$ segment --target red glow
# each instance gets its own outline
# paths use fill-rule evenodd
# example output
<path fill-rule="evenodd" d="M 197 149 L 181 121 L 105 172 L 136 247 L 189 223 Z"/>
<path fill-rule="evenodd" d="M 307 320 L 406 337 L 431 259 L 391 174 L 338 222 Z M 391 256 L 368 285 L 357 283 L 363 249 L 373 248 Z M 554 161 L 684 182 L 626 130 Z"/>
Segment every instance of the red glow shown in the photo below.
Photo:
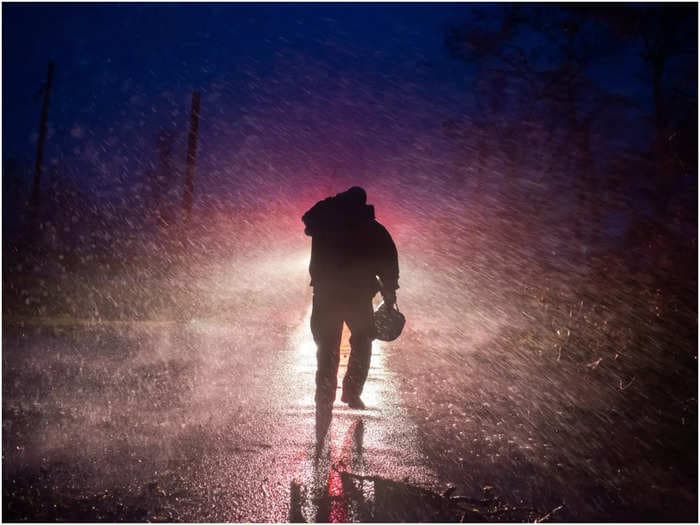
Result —
<path fill-rule="evenodd" d="M 349 519 L 346 502 L 344 496 L 341 475 L 337 470 L 331 469 L 329 474 L 328 487 L 328 494 L 330 499 L 329 522 L 332 523 L 348 523 Z"/>

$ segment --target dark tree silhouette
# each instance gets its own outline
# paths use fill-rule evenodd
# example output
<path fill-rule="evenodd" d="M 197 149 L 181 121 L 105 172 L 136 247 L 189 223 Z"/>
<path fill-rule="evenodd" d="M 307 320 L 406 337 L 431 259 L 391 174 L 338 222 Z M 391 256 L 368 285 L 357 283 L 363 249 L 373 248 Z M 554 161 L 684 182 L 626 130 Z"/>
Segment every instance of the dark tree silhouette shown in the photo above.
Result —
<path fill-rule="evenodd" d="M 474 72 L 474 91 L 477 102 L 476 116 L 468 126 L 483 135 L 478 146 L 472 138 L 469 147 L 502 159 L 504 179 L 502 196 L 511 215 L 526 214 L 514 223 L 524 224 L 538 215 L 522 201 L 555 208 L 566 205 L 570 210 L 571 233 L 585 248 L 594 247 L 604 241 L 603 221 L 622 198 L 637 199 L 645 186 L 652 190 L 648 197 L 663 225 L 675 203 L 685 192 L 679 185 L 679 176 L 687 176 L 697 164 L 693 137 L 697 137 L 696 117 L 697 111 L 697 92 L 682 87 L 697 77 L 697 14 L 695 5 L 612 6 L 581 4 L 546 6 L 506 5 L 475 8 L 473 17 L 448 29 L 445 40 L 448 51 Z M 645 68 L 645 77 L 624 90 L 610 88 L 601 74 L 596 72 L 597 66 L 631 60 L 635 55 Z M 648 158 L 646 171 L 615 178 L 610 169 L 616 156 L 633 154 Z M 470 134 L 460 132 L 457 121 L 449 125 L 449 135 L 457 138 Z M 485 162 L 478 160 L 479 172 L 471 176 L 484 176 Z M 548 167 L 531 161 L 548 155 Z M 646 135 L 648 147 L 639 146 Z M 640 220 L 635 211 L 630 223 Z M 645 85 L 651 96 L 644 97 Z M 535 137 L 534 128 L 543 136 Z M 630 209 L 643 209 L 643 204 Z"/>

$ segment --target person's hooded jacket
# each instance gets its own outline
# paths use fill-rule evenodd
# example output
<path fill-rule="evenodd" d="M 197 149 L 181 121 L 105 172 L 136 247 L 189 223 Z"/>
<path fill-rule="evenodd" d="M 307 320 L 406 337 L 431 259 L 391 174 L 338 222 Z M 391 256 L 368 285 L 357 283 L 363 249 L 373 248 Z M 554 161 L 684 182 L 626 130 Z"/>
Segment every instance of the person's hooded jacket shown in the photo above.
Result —
<path fill-rule="evenodd" d="M 344 292 L 373 294 L 380 290 L 397 290 L 399 276 L 398 259 L 396 247 L 388 231 L 375 218 L 373 206 L 366 204 L 366 194 L 362 188 L 354 187 L 346 191 L 318 202 L 302 216 L 306 234 L 312 237 L 311 259 L 309 269 L 311 277 L 311 285 L 317 290 L 321 289 Z M 377 280 L 377 276 L 381 281 L 381 285 Z"/>

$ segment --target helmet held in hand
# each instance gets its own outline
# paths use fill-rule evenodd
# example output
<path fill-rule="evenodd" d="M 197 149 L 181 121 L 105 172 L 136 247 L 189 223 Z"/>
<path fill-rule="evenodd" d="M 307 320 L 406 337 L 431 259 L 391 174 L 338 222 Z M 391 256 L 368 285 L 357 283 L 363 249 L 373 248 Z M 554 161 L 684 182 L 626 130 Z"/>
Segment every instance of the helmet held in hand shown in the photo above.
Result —
<path fill-rule="evenodd" d="M 399 310 L 397 304 L 389 305 L 385 302 L 382 302 L 374 313 L 374 338 L 383 341 L 392 341 L 399 337 L 405 324 L 405 316 Z"/>

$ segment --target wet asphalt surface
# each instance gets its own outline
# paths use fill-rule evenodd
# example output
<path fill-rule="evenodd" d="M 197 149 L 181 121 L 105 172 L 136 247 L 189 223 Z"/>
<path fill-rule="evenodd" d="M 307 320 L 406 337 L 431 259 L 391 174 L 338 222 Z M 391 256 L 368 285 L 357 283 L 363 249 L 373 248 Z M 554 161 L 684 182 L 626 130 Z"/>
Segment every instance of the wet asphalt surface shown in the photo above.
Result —
<path fill-rule="evenodd" d="M 416 432 L 399 400 L 394 373 L 387 367 L 385 346 L 375 342 L 371 372 L 364 394 L 367 410 L 351 410 L 337 399 L 325 441 L 317 443 L 314 401 L 315 348 L 309 329 L 311 291 L 303 271 L 306 262 L 300 257 L 292 263 L 297 283 L 284 282 L 293 289 L 291 305 L 270 288 L 229 274 L 225 265 L 191 285 L 208 293 L 216 287 L 215 308 L 193 309 L 179 319 L 113 320 L 98 318 L 51 317 L 9 320 L 5 323 L 3 361 L 3 516 L 9 521 L 258 521 L 375 519 L 373 492 L 354 496 L 356 510 L 350 511 L 350 496 L 343 496 L 340 472 L 405 482 L 407 487 L 438 487 L 437 479 L 419 452 Z M 349 347 L 347 330 L 342 343 L 341 377 L 347 361 Z M 264 276 L 266 271 L 256 260 L 247 270 Z M 374 483 L 355 479 L 356 486 Z"/>
<path fill-rule="evenodd" d="M 670 446 L 659 452 L 649 438 L 629 426 L 641 416 L 624 410 L 625 389 L 611 387 L 560 362 L 516 348 L 495 354 L 491 343 L 509 344 L 508 334 L 517 326 L 505 317 L 461 310 L 461 320 L 446 330 L 439 304 L 414 305 L 427 276 L 406 271 L 402 308 L 411 323 L 396 343 L 374 343 L 371 369 L 363 397 L 367 410 L 351 410 L 337 399 L 326 443 L 316 444 L 314 394 L 315 350 L 308 325 L 311 297 L 305 274 L 305 253 L 290 258 L 288 271 L 269 273 L 259 260 L 232 273 L 223 265 L 207 269 L 189 283 L 211 301 L 207 309 L 194 307 L 189 314 L 136 321 L 62 317 L 3 320 L 3 520 L 8 521 L 265 521 L 520 521 L 531 520 L 602 521 L 691 520 L 697 519 L 697 479 L 688 449 Z M 697 436 L 696 419 L 666 427 L 657 441 L 683 442 Z M 442 318 L 443 328 L 414 320 L 429 310 Z M 340 378 L 350 349 L 344 332 Z M 455 505 L 438 496 L 447 491 Z"/>
<path fill-rule="evenodd" d="M 364 395 L 366 410 L 353 410 L 337 400 L 325 447 L 316 447 L 313 390 L 315 348 L 308 329 L 309 308 L 300 303 L 298 311 L 303 314 L 282 329 L 259 322 L 253 341 L 237 341 L 236 329 L 214 321 L 186 323 L 183 327 L 168 323 L 49 327 L 25 326 L 6 338 L 6 347 L 23 357 L 6 359 L 5 448 L 5 515 L 7 519 L 86 520 L 284 521 L 297 515 L 306 520 L 350 520 L 348 503 L 341 503 L 342 487 L 340 472 L 405 481 L 420 487 L 438 486 L 435 476 L 420 453 L 415 430 L 398 398 L 394 375 L 387 367 L 383 345 L 375 343 L 372 367 Z M 341 375 L 349 350 L 346 332 L 342 347 Z M 334 501 L 333 510 L 318 508 L 323 498 Z M 23 391 L 22 399 L 12 398 L 11 391 Z M 292 491 L 298 494 L 294 503 L 289 502 Z"/>

